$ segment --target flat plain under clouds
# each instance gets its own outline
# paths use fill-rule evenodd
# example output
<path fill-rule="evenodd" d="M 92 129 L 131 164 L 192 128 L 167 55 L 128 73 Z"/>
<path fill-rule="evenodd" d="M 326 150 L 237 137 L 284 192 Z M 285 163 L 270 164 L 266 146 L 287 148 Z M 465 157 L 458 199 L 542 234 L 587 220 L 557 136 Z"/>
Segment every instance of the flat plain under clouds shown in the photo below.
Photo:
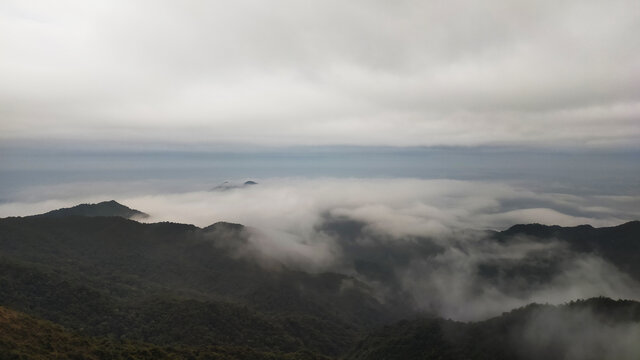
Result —
<path fill-rule="evenodd" d="M 327 1 L 88 1 L 1 1 L 0 6 L 0 137 L 3 142 L 54 140 L 284 145 L 390 145 L 394 146 L 491 145 L 608 148 L 636 148 L 640 138 L 640 4 L 636 1 Z"/>

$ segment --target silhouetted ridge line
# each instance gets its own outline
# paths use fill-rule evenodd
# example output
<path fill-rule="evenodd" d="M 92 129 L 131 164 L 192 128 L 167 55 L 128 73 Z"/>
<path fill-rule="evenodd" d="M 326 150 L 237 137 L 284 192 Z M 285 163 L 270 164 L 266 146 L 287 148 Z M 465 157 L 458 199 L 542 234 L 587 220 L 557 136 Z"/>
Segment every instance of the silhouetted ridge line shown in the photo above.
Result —
<path fill-rule="evenodd" d="M 559 306 L 533 303 L 484 321 L 464 323 L 438 318 L 425 318 L 401 321 L 373 332 L 360 341 L 344 359 L 351 360 L 426 360 L 430 359 L 453 360 L 492 359 L 496 360 L 567 359 L 635 358 L 634 347 L 619 338 L 626 331 L 635 331 L 640 325 L 640 302 L 629 300 L 615 300 L 603 297 L 573 301 Z"/>
<path fill-rule="evenodd" d="M 41 214 L 35 215 L 32 217 L 61 217 L 74 216 L 97 217 L 108 217 L 112 216 L 121 217 L 129 219 L 134 218 L 139 218 L 141 219 L 149 217 L 149 215 L 138 210 L 132 209 L 113 200 L 93 204 L 86 203 L 71 207 L 54 210 Z"/>
<path fill-rule="evenodd" d="M 506 230 L 497 233 L 501 236 L 505 236 L 524 235 L 533 236 L 541 238 L 547 238 L 555 236 L 561 236 L 569 234 L 586 234 L 596 232 L 625 231 L 640 231 L 640 221 L 636 220 L 610 227 L 601 227 L 597 228 L 587 224 L 570 227 L 565 227 L 557 225 L 546 225 L 537 223 L 525 224 L 517 224 L 510 227 Z"/>
<path fill-rule="evenodd" d="M 210 191 L 225 191 L 235 189 L 240 189 L 245 188 L 251 186 L 258 185 L 258 183 L 254 181 L 250 180 L 248 180 L 241 184 L 237 183 L 233 183 L 228 181 L 224 181 L 223 183 L 212 188 Z"/>
<path fill-rule="evenodd" d="M 208 226 L 203 228 L 202 230 L 205 231 L 233 231 L 235 232 L 243 230 L 245 226 L 241 224 L 240 224 L 221 221 Z"/>

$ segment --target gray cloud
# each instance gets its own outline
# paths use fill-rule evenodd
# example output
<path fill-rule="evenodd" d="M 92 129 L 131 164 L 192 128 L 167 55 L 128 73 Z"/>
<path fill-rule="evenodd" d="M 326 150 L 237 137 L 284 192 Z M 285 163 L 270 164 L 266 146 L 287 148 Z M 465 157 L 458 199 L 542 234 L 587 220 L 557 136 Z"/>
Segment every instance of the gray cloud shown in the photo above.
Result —
<path fill-rule="evenodd" d="M 640 43 L 635 35 L 640 32 L 636 1 L 588 1 L 447 2 L 401 1 L 311 2 L 283 1 L 268 4 L 258 1 L 210 2 L 110 1 L 86 3 L 73 1 L 41 2 L 6 1 L 0 7 L 0 28 L 3 57 L 0 62 L 0 126 L 3 141 L 33 139 L 117 140 L 127 142 L 173 142 L 287 144 L 419 145 L 480 145 L 495 144 L 585 147 L 636 147 L 640 136 L 637 119 L 640 114 Z"/>

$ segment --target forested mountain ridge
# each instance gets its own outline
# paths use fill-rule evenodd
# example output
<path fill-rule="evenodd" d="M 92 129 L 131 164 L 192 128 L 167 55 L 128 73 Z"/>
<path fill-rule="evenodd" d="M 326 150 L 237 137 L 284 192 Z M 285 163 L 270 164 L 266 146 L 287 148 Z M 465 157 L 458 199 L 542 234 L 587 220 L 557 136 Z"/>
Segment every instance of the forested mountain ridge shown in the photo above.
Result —
<path fill-rule="evenodd" d="M 0 304 L 50 320 L 92 336 L 106 336 L 114 338 L 131 338 L 163 345 L 184 343 L 193 345 L 216 344 L 251 347 L 256 349 L 292 352 L 306 350 L 332 355 L 345 352 L 365 329 L 397 318 L 389 304 L 383 304 L 374 297 L 366 285 L 344 275 L 332 273 L 312 274 L 285 268 L 268 271 L 253 261 L 235 258 L 226 236 L 242 242 L 242 227 L 221 222 L 204 230 L 190 225 L 167 223 L 144 224 L 118 217 L 33 217 L 0 219 Z"/>
<path fill-rule="evenodd" d="M 375 331 L 358 343 L 344 358 L 357 360 L 380 359 L 398 360 L 439 359 L 445 360 L 474 359 L 593 359 L 614 358 L 622 360 L 635 360 L 638 351 L 637 336 L 640 332 L 640 302 L 602 298 L 593 298 L 557 306 L 534 304 L 505 313 L 498 317 L 475 323 L 465 323 L 435 318 L 426 318 L 402 321 Z M 301 360 L 330 359 L 307 351 L 299 351 L 292 353 L 255 350 L 250 347 L 211 344 L 198 346 L 179 344 L 161 346 L 137 341 L 99 337 L 90 337 L 49 322 L 0 306 L 0 359 L 13 359 L 34 360 L 55 358 L 102 359 L 180 359 L 272 360 L 277 359 Z M 596 335 L 584 330 L 586 324 L 599 326 L 603 329 Z M 541 328 L 547 318 L 554 318 L 558 324 L 554 327 Z M 626 347 L 616 348 L 621 344 Z"/>
<path fill-rule="evenodd" d="M 638 258 L 640 253 L 640 221 L 631 221 L 620 225 L 611 227 L 595 228 L 589 225 L 583 225 L 572 227 L 551 226 L 538 224 L 516 225 L 495 235 L 499 241 L 506 242 L 517 236 L 525 236 L 538 241 L 547 241 L 552 238 L 565 242 L 575 251 L 585 253 L 595 253 L 610 261 L 622 270 L 628 273 L 636 279 L 640 281 L 640 262 Z"/>
<path fill-rule="evenodd" d="M 198 347 L 180 346 L 161 346 L 137 341 L 117 340 L 108 338 L 90 337 L 62 327 L 51 322 L 40 319 L 0 306 L 0 360 L 34 360 L 67 359 L 105 360 L 118 359 L 145 360 L 183 359 L 202 360 L 322 360 L 327 358 L 315 355 L 309 352 L 285 353 L 256 351 L 246 347 L 222 346 L 211 345 Z"/>
<path fill-rule="evenodd" d="M 489 324 L 505 324 L 504 316 L 488 322 L 460 323 L 432 316 L 426 320 L 402 322 L 389 328 L 399 330 L 370 332 L 403 319 L 414 319 L 425 314 L 404 286 L 403 271 L 417 261 L 429 264 L 447 252 L 443 243 L 429 238 L 390 239 L 371 231 L 366 224 L 348 219 L 327 219 L 317 230 L 335 240 L 342 252 L 342 266 L 349 270 L 308 271 L 281 263 L 264 263 L 242 249 L 255 240 L 250 238 L 252 229 L 239 224 L 218 222 L 204 228 L 178 223 L 143 223 L 112 215 L 79 216 L 67 213 L 59 216 L 12 217 L 0 219 L 0 305 L 61 325 L 84 339 L 107 339 L 116 348 L 121 344 L 166 349 L 170 347 L 187 351 L 214 346 L 219 350 L 240 349 L 255 352 L 255 359 L 271 356 L 341 357 L 346 354 L 355 359 L 389 358 L 386 338 L 415 347 L 415 343 L 402 337 L 423 325 L 436 333 L 418 331 L 419 356 L 428 348 L 443 356 L 454 346 L 456 354 L 479 360 L 484 345 L 505 342 L 508 334 L 501 331 L 513 325 L 499 325 L 493 337 L 483 329 L 494 329 Z M 511 249 L 511 245 L 554 242 L 563 246 L 539 249 L 518 259 L 498 252 L 470 267 L 473 275 L 489 284 L 510 285 L 509 281 L 522 286 L 548 281 L 561 271 L 563 258 L 578 259 L 585 254 L 602 256 L 626 273 L 635 276 L 640 222 L 632 222 L 608 228 L 519 225 L 502 232 L 481 232 L 471 245 Z M 604 324 L 637 322 L 637 312 L 617 311 L 622 306 L 610 306 L 604 301 Z M 462 334 L 486 334 L 479 337 L 468 335 L 443 342 L 439 333 L 443 329 L 453 329 Z M 452 248 L 467 245 L 451 239 Z M 228 359 L 241 359 L 240 355 L 228 353 Z M 498 360 L 510 352 L 493 354 Z M 429 272 L 417 273 L 424 281 Z M 354 344 L 371 334 L 353 350 Z M 406 360 L 414 353 L 404 352 Z"/>
<path fill-rule="evenodd" d="M 531 360 L 536 359 L 605 359 L 634 360 L 640 352 L 640 302 L 628 300 L 614 300 L 602 297 L 576 301 L 559 306 L 532 304 L 484 321 L 469 323 L 456 322 L 439 318 L 427 318 L 400 322 L 374 332 L 361 341 L 345 358 L 351 360 L 385 359 L 390 360 L 414 360 L 511 359 Z"/>
<path fill-rule="evenodd" d="M 63 208 L 32 216 L 41 217 L 53 217 L 76 216 L 87 216 L 91 217 L 98 216 L 116 216 L 129 219 L 130 218 L 141 219 L 148 218 L 148 214 L 128 207 L 118 203 L 114 200 L 110 200 L 94 204 L 82 204 L 67 208 Z"/>

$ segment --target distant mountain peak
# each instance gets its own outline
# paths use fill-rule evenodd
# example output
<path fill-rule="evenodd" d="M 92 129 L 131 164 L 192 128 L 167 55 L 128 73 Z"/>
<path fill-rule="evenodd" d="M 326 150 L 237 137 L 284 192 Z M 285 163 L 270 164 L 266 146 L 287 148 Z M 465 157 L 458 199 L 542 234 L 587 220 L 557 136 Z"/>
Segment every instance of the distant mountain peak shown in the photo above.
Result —
<path fill-rule="evenodd" d="M 241 184 L 237 183 L 233 183 L 228 181 L 224 181 L 223 183 L 212 188 L 211 191 L 224 191 L 234 189 L 239 189 L 244 188 L 250 186 L 258 185 L 258 183 L 252 180 L 248 180 Z"/>
<path fill-rule="evenodd" d="M 634 229 L 640 225 L 640 221 L 634 220 L 616 226 L 595 228 L 591 225 L 587 224 L 566 227 L 557 225 L 546 225 L 538 223 L 522 224 L 517 224 L 510 227 L 506 230 L 499 232 L 504 235 L 527 235 L 541 237 L 549 237 L 559 232 L 569 232 L 574 231 L 581 232 L 594 230 L 611 229 Z"/>
<path fill-rule="evenodd" d="M 143 212 L 133 209 L 121 204 L 114 200 L 110 200 L 94 204 L 92 203 L 86 203 L 67 208 L 63 208 L 36 215 L 36 217 L 60 217 L 75 216 L 98 217 L 121 217 L 129 219 L 134 218 L 142 219 L 148 217 L 149 215 Z"/>
<path fill-rule="evenodd" d="M 233 223 L 221 221 L 215 223 L 204 228 L 202 229 L 207 232 L 212 231 L 240 231 L 244 229 L 244 225 Z"/>

